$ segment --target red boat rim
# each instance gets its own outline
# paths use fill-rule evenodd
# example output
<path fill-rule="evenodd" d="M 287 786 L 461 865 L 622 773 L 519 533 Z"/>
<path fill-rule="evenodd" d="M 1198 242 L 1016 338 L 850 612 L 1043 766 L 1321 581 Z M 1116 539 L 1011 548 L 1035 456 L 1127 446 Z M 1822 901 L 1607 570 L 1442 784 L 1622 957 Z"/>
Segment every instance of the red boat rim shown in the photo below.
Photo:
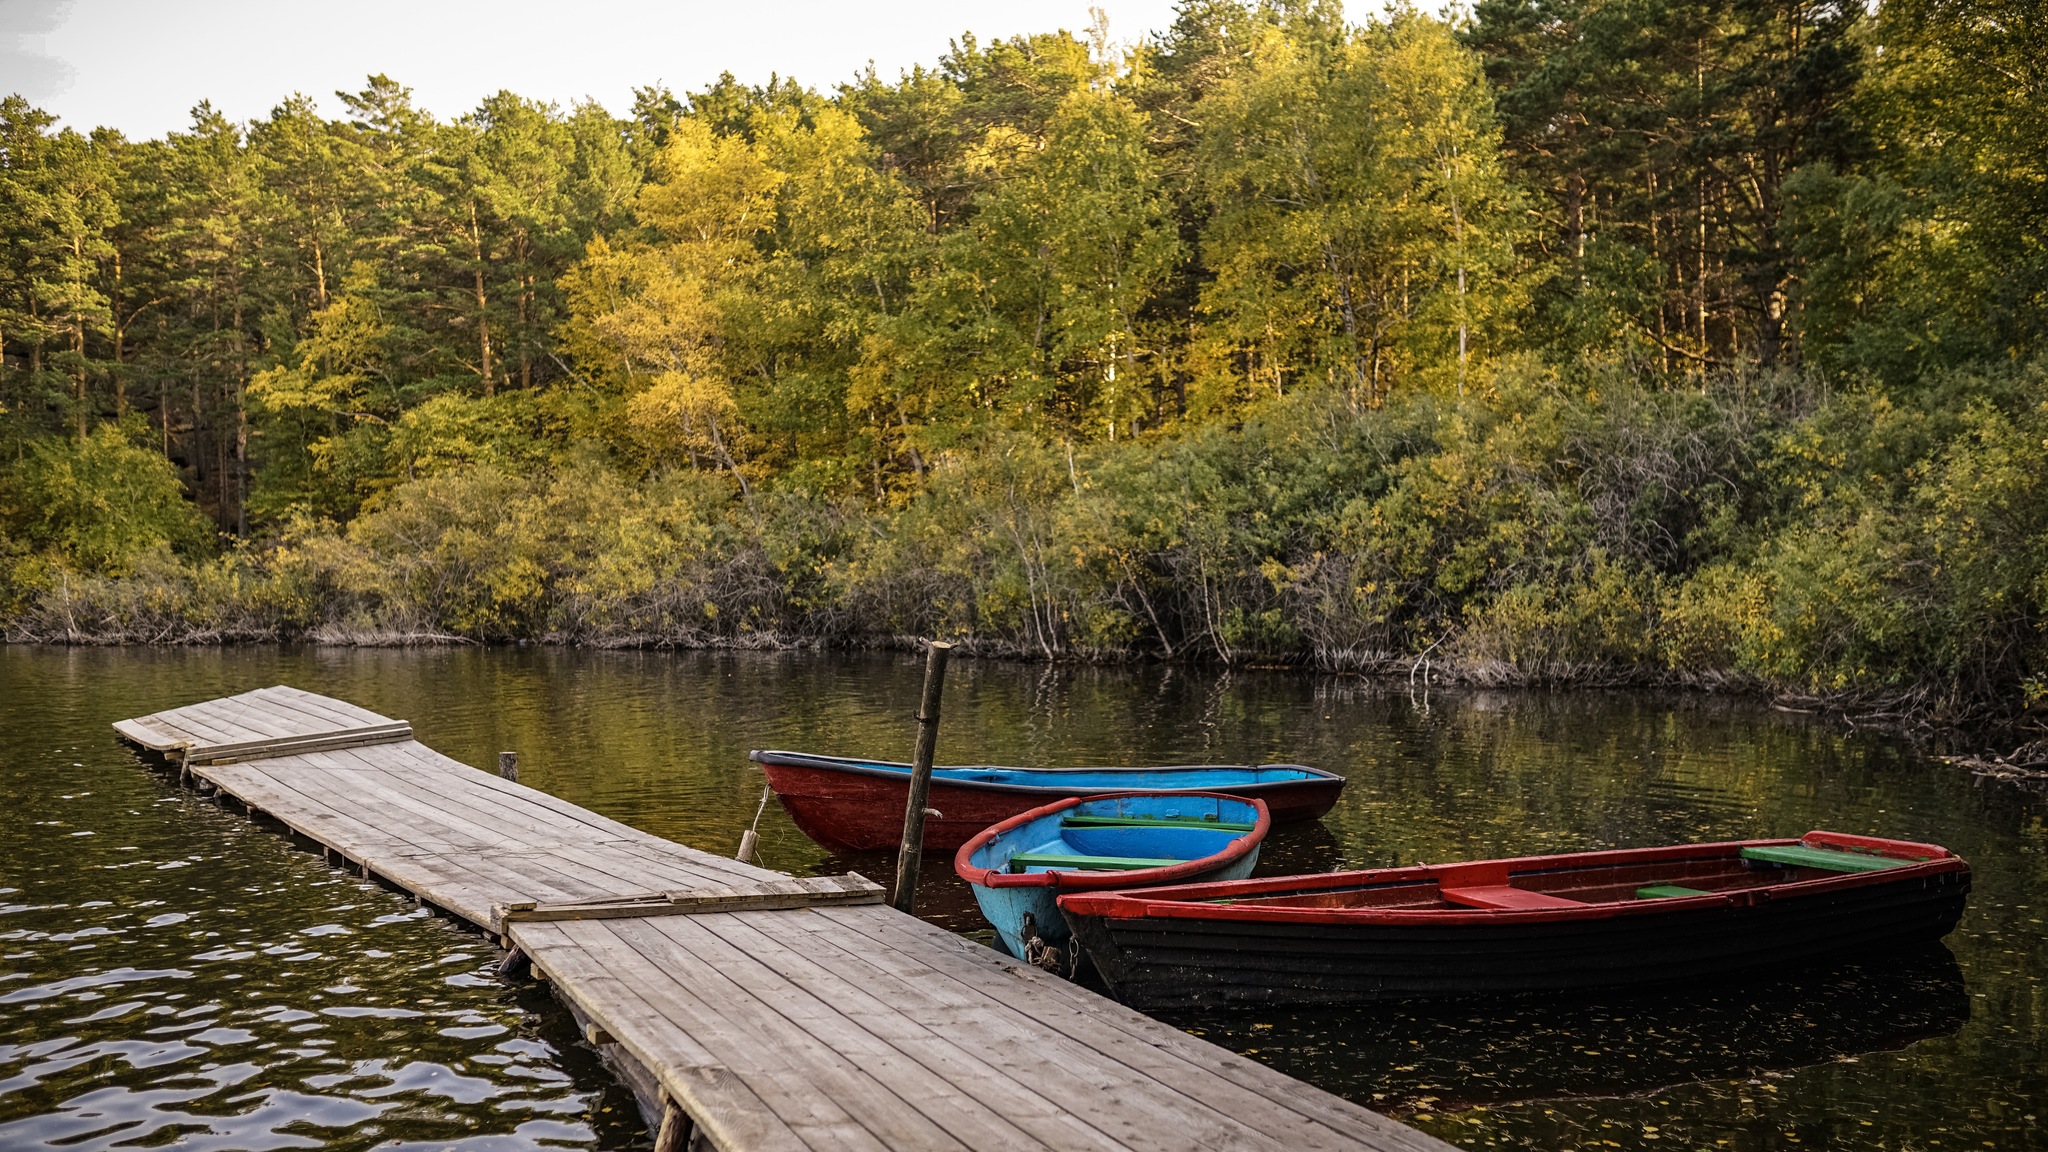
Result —
<path fill-rule="evenodd" d="M 1258 848 L 1271 827 L 1271 815 L 1264 800 L 1211 792 L 1167 792 L 1147 791 L 1068 797 L 1033 809 L 990 826 L 967 841 L 954 855 L 954 871 L 969 883 L 993 888 L 1012 887 L 1055 887 L 1080 890 L 1111 889 L 1170 882 L 1200 875 L 1234 862 Z M 976 866 L 970 863 L 971 855 L 1003 833 L 1028 822 L 1089 802 L 1132 797 L 1157 798 L 1165 796 L 1183 796 L 1254 804 L 1258 815 L 1253 829 L 1236 837 L 1222 852 L 1164 867 L 1117 872 L 1088 872 L 1069 870 L 1016 874 Z"/>
<path fill-rule="evenodd" d="M 1771 892 L 1816 893 L 1969 869 L 1966 861 L 1937 845 L 1814 830 L 1797 839 L 1769 839 L 1608 850 L 1459 863 L 1214 882 L 1120 892 L 1086 892 L 1060 897 L 1059 907 L 1076 915 L 1121 919 L 1196 919 L 1307 924 L 1461 925 L 1608 919 L 1722 906 L 1740 906 L 1769 900 Z M 1849 850 L 1910 861 L 1898 867 L 1783 882 L 1753 889 L 1646 900 L 1587 904 L 1581 909 L 1397 909 L 1313 908 L 1222 903 L 1261 896 L 1432 879 L 1461 885 L 1505 884 L 1513 872 L 1645 863 L 1739 853 L 1742 848 L 1803 845 Z"/>

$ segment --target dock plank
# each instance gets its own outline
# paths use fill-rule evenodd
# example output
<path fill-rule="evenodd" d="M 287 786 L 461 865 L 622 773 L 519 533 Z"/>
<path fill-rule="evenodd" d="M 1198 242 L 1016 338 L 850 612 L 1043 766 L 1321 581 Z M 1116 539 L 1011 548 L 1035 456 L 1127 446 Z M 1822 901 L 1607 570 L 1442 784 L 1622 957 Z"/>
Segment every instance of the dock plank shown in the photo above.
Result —
<path fill-rule="evenodd" d="M 654 1085 L 693 1118 L 705 1143 L 728 1152 L 878 1152 L 882 1150 L 1164 1152 L 1187 1148 L 1256 1152 L 1450 1152 L 1444 1143 L 881 904 L 821 905 L 811 899 L 748 900 L 747 893 L 845 890 L 830 878 L 793 878 L 651 835 L 551 795 L 447 758 L 408 736 L 360 746 L 327 747 L 361 727 L 403 724 L 333 698 L 279 686 L 115 723 L 122 738 L 163 753 L 191 747 L 190 773 L 377 876 L 517 945 L 561 997 L 609 1038 L 635 1083 Z M 226 746 L 225 763 L 203 763 L 203 749 Z M 661 1101 L 643 1100 L 653 1126 Z M 661 896 L 643 913 L 628 902 Z M 232 745 L 257 743 L 245 760 Z"/>
<path fill-rule="evenodd" d="M 1218 1100 L 1208 1084 L 1191 1093 L 1148 1071 L 1138 1077 L 1096 1034 L 1048 1030 L 1027 1007 L 1016 1002 L 1014 981 L 993 985 L 964 982 L 924 951 L 879 951 L 871 945 L 857 948 L 852 942 L 873 940 L 859 933 L 812 932 L 810 939 L 844 941 L 850 964 L 859 974 L 850 981 L 863 985 L 892 980 L 906 1014 L 973 1034 L 1020 1055 L 1028 1053 L 1037 1060 L 1006 1060 L 1005 1071 L 1056 1099 L 1094 1103 L 1087 1116 L 1128 1114 L 1140 1127 L 1126 1137 L 1126 1146 L 1285 1150 L 1294 1148 L 1357 1147 L 1356 1143 L 1331 1142 L 1320 1126 L 1260 1103 L 1251 1107 L 1262 1126 L 1251 1130 L 1244 1123 L 1243 1103 L 1234 1108 Z M 1081 993 L 1090 998 L 1089 1008 L 1109 1018 L 1137 1015 L 1036 969 L 997 956 L 1010 977 L 1030 975 Z M 1214 1047 L 1142 1016 L 1136 1018 L 1159 1033 L 1146 1037 L 1149 1043 L 1171 1049 L 1185 1043 Z"/>
<path fill-rule="evenodd" d="M 1333 1142 L 1315 1134 L 1321 1130 L 1341 1135 L 1364 1119 L 1379 1130 L 1377 1147 L 1424 1152 L 1440 1152 L 1448 1146 L 1422 1133 L 1104 999 L 1080 987 L 912 918 L 862 916 L 868 909 L 812 909 L 809 914 L 826 917 L 877 946 L 867 952 L 879 962 L 919 964 L 1010 1005 L 1050 1030 L 1076 1039 L 1148 1079 L 1249 1108 L 1278 1105 L 1318 1127 L 1307 1131 L 1302 1147 L 1359 1147 L 1349 1136 Z M 1035 994 L 1017 994 L 1016 981 L 1037 986 Z"/>
<path fill-rule="evenodd" d="M 253 696 L 216 700 L 194 707 L 187 717 L 202 719 L 217 729 L 238 734 L 244 739 L 258 739 L 308 735 L 324 731 L 331 727 L 348 727 L 323 725 L 311 726 L 278 716 L 266 708 L 262 708 Z"/>
<path fill-rule="evenodd" d="M 246 694 L 244 698 L 261 701 L 273 709 L 305 717 L 307 722 L 317 725 L 351 727 L 386 722 L 388 718 L 345 701 L 316 695 L 284 685 L 274 685 Z"/>
<path fill-rule="evenodd" d="M 1188 1147 L 1183 1116 L 1167 1127 L 1140 1121 L 1139 1112 L 1115 1097 L 1115 1088 L 1076 1074 L 1058 1051 L 1048 1051 L 1044 1036 L 1001 1032 L 982 1025 L 961 1034 L 1020 1043 L 1006 1067 L 992 1066 L 981 1054 L 961 1046 L 941 1030 L 959 1017 L 930 987 L 868 964 L 859 951 L 850 951 L 830 934 L 808 933 L 801 948 L 791 947 L 775 929 L 787 919 L 750 917 L 742 914 L 707 920 L 704 928 L 775 968 L 784 977 L 837 1004 L 845 1015 L 937 1075 L 942 1075 L 1051 1147 L 1078 1149 L 1134 1149 L 1169 1152 Z M 1054 1100 L 1097 1104 L 1094 1108 L 1071 1111 L 1053 1104 Z"/>
<path fill-rule="evenodd" d="M 132 721 L 159 734 L 159 741 L 150 745 L 159 750 L 194 744 L 230 743 L 248 733 L 240 730 L 226 730 L 212 726 L 204 714 L 169 712 Z"/>
<path fill-rule="evenodd" d="M 718 978 L 707 972 L 689 971 L 689 982 L 678 979 L 674 970 L 652 964 L 642 952 L 618 938 L 616 921 L 554 923 L 514 929 L 536 964 L 554 974 L 558 965 L 584 957 L 611 980 L 631 985 L 639 1001 L 653 1011 L 645 1018 L 610 1011 L 608 1003 L 584 999 L 585 1010 L 622 1041 L 657 1031 L 647 1042 L 652 1049 L 665 1039 L 679 1035 L 708 1050 L 715 1065 L 724 1068 L 762 1098 L 776 1118 L 817 1152 L 838 1148 L 879 1149 L 890 1148 L 845 1110 L 835 1098 L 813 1087 L 813 1077 L 838 1078 L 849 1070 L 794 1061 L 767 1020 L 754 1015 L 733 1021 L 700 991 Z M 557 978 L 557 985 L 569 987 L 569 978 Z M 706 1115 L 699 1122 L 715 1122 L 718 1117 Z"/>
<path fill-rule="evenodd" d="M 568 903 L 644 891 L 666 891 L 779 878 L 780 874 L 705 854 L 613 822 L 594 826 L 582 820 L 526 821 L 512 830 L 484 815 L 470 820 L 450 797 L 465 795 L 501 796 L 509 782 L 435 755 L 411 758 L 418 771 L 392 774 L 375 762 L 390 746 L 194 768 L 193 772 L 292 828 L 477 924 L 496 931 L 493 905 L 529 900 Z M 456 884 L 446 873 L 452 870 L 468 878 Z M 597 840 L 589 833 L 617 836 Z"/>
<path fill-rule="evenodd" d="M 692 990 L 728 1020 L 741 1024 L 776 1049 L 779 1058 L 803 1070 L 816 1093 L 820 1091 L 887 1147 L 947 1148 L 1033 1146 L 1038 1143 L 922 1069 L 913 1069 L 900 1055 L 810 994 L 779 978 L 757 960 L 740 954 L 705 931 L 695 918 L 660 921 L 610 921 L 614 934 L 643 960 L 660 957 L 693 974 Z M 689 921 L 681 931 L 669 931 L 680 920 Z"/>

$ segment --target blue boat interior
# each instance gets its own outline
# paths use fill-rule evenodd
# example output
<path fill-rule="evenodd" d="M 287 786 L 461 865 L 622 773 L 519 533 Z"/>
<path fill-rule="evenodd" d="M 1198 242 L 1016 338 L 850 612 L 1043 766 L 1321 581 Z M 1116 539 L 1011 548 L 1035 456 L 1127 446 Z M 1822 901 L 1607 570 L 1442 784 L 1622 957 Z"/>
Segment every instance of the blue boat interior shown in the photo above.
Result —
<path fill-rule="evenodd" d="M 1065 792 L 1103 790 L 1202 790 L 1325 778 L 1324 774 L 1299 766 L 1269 765 L 1261 766 L 1196 766 L 1159 768 L 1049 769 L 991 766 L 939 767 L 933 770 L 933 779 L 1024 787 L 1040 787 Z M 849 766 L 893 773 L 908 773 L 911 767 L 895 762 L 848 761 Z"/>
<path fill-rule="evenodd" d="M 1251 803 L 1230 798 L 1175 795 L 1112 797 L 1088 801 L 1008 830 L 974 852 L 971 862 L 979 867 L 1022 874 L 1055 871 L 1125 871 L 1163 867 L 1217 855 L 1256 827 L 1257 811 Z"/>

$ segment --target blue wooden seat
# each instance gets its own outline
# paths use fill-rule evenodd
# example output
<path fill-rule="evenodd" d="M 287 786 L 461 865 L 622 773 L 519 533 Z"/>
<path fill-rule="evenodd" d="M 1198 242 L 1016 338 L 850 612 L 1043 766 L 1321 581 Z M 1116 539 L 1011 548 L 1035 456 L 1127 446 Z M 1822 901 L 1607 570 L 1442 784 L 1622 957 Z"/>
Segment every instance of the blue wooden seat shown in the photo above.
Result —
<path fill-rule="evenodd" d="M 1163 817 L 1074 815 L 1063 818 L 1060 825 L 1064 828 L 1100 827 L 1137 827 L 1194 828 L 1239 832 L 1252 832 L 1257 825 L 1249 822 L 1236 822 L 1197 818 L 1173 818 Z"/>
<path fill-rule="evenodd" d="M 1021 873 L 1032 867 L 1085 871 L 1130 871 L 1171 866 L 1186 863 L 1181 859 L 1160 859 L 1125 857 L 1079 855 L 1057 853 L 1018 853 L 1008 860 L 1008 870 L 1013 873 Z"/>

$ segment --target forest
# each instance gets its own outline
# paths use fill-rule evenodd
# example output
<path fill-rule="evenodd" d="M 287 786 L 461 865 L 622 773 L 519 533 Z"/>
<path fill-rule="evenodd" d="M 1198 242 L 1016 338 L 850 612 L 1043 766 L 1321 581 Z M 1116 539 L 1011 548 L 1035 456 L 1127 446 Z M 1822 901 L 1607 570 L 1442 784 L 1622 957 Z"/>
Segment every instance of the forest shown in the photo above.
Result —
<path fill-rule="evenodd" d="M 980 652 L 1048 660 L 1183 660 L 1501 683 L 1686 683 L 1943 723 L 2041 724 L 2048 695 L 2048 22 L 2031 0 L 1482 0 L 1446 19 L 1404 7 L 1366 15 L 1314 0 L 1185 0 L 1171 25 L 1128 43 L 1097 26 L 984 43 L 965 36 L 930 66 L 818 88 L 789 79 L 638 91 L 628 115 L 499 93 L 451 120 L 432 116 L 381 74 L 330 105 L 297 94 L 245 124 L 201 103 L 186 129 L 149 141 L 65 124 L 14 96 L 0 108 L 0 624 L 13 642 L 535 642 L 630 646 L 886 645 L 942 636 Z"/>

